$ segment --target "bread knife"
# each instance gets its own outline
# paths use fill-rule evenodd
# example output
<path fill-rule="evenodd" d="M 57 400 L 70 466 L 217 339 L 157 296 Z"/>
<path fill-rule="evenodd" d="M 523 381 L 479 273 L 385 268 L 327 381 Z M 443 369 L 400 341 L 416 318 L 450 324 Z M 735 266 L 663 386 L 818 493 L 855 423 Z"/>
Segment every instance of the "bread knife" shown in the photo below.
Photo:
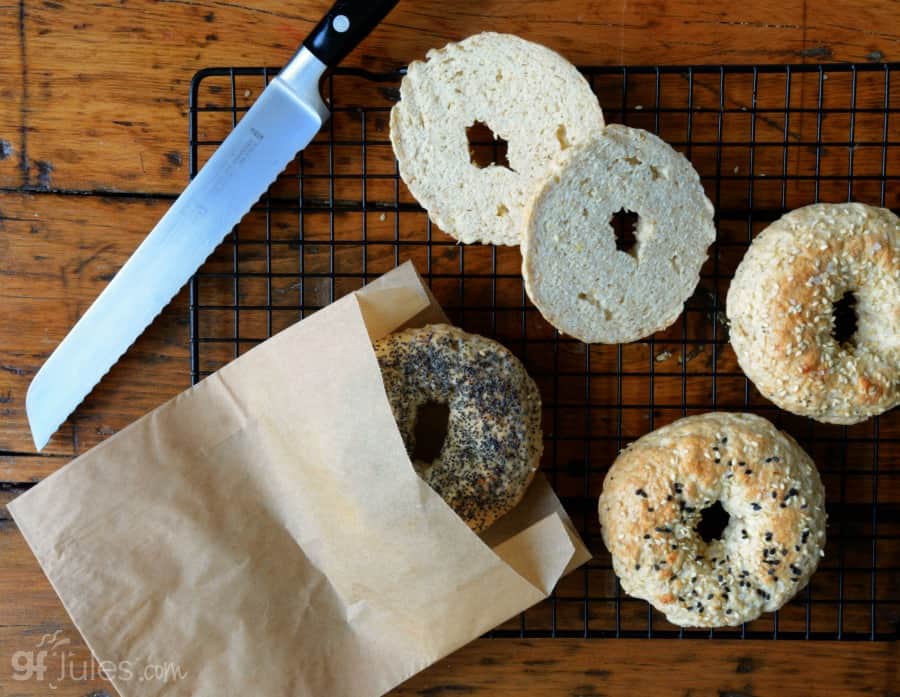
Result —
<path fill-rule="evenodd" d="M 315 28 L 292 59 L 270 83 L 217 150 L 46 361 L 28 387 L 26 411 L 36 449 L 41 450 L 64 421 L 239 222 L 297 153 L 308 145 L 331 115 L 320 96 L 319 81 L 328 69 L 337 65 L 390 11 L 399 0 L 338 0 Z"/>

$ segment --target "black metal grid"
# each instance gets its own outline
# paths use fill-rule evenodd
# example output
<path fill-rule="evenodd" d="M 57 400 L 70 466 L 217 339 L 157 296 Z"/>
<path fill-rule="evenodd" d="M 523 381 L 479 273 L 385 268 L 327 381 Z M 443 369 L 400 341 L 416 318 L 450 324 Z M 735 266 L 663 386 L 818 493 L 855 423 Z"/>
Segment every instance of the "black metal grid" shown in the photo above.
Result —
<path fill-rule="evenodd" d="M 899 410 L 851 427 L 828 426 L 782 412 L 762 398 L 741 372 L 727 341 L 723 302 L 729 279 L 753 235 L 787 210 L 812 202 L 855 200 L 900 209 L 900 64 L 886 65 L 639 67 L 585 68 L 608 120 L 654 130 L 691 159 L 716 207 L 718 236 L 697 291 L 676 324 L 646 340 L 619 346 L 589 346 L 558 335 L 528 302 L 520 280 L 518 249 L 459 245 L 433 226 L 400 182 L 388 139 L 388 116 L 402 73 L 377 75 L 341 69 L 323 83 L 334 116 L 314 143 L 301 154 L 192 280 L 190 287 L 191 376 L 194 383 L 262 340 L 406 260 L 412 258 L 453 321 L 465 329 L 498 338 L 521 358 L 540 385 L 544 402 L 545 470 L 596 558 L 562 581 L 550 599 L 492 632 L 494 636 L 549 637 L 688 637 L 806 639 L 896 639 L 900 634 L 900 418 Z M 623 444 L 682 416 L 716 409 L 750 411 L 767 417 L 796 437 L 817 461 L 826 487 L 829 522 L 826 556 L 810 585 L 782 610 L 740 627 L 710 631 L 682 630 L 667 623 L 661 613 L 621 592 L 600 537 L 594 508 L 606 470 Z M 199 71 L 192 84 L 190 106 L 191 174 L 195 173 L 278 69 L 222 68 Z"/>

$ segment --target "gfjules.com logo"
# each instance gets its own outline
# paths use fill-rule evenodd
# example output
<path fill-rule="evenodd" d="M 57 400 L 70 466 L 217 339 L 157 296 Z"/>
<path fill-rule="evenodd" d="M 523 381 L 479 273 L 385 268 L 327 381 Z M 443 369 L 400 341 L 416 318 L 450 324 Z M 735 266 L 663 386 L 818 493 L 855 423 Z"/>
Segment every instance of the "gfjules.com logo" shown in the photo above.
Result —
<path fill-rule="evenodd" d="M 155 662 L 147 660 L 125 660 L 114 663 L 110 661 L 95 661 L 90 658 L 78 657 L 75 652 L 66 648 L 72 643 L 68 637 L 61 637 L 62 629 L 50 634 L 44 634 L 32 650 L 17 651 L 11 655 L 12 679 L 16 681 L 31 681 L 44 682 L 52 689 L 56 689 L 58 684 L 69 681 L 90 681 L 98 679 L 111 679 L 120 682 L 132 681 L 169 683 L 185 679 L 187 674 L 178 663 L 170 662 Z"/>

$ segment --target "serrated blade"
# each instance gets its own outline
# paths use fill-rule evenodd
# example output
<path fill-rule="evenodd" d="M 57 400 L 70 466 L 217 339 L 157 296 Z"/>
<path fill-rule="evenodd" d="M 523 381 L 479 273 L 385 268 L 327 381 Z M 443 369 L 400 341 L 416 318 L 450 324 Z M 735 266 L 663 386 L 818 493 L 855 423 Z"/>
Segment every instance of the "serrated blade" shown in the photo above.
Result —
<path fill-rule="evenodd" d="M 325 67 L 313 58 L 305 57 L 305 63 L 272 81 L 194 179 L 47 360 L 29 386 L 26 398 L 26 410 L 36 448 L 43 449 L 49 438 L 222 241 L 227 233 L 238 223 L 292 159 L 312 140 L 329 114 L 318 95 L 318 79 Z"/>

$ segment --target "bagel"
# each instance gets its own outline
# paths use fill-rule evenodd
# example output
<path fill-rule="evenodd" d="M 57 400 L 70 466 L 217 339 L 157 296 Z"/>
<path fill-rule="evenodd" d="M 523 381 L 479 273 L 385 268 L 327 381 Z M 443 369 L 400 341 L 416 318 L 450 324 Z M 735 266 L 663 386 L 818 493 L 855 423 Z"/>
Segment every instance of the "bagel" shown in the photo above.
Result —
<path fill-rule="evenodd" d="M 527 201 L 564 150 L 585 140 L 604 126 L 602 111 L 590 86 L 578 70 L 557 53 L 545 47 L 511 35 L 486 32 L 429 52 L 425 62 L 412 62 L 400 86 L 401 99 L 391 110 L 390 135 L 400 174 L 410 191 L 441 229 L 462 243 L 482 242 L 503 245 L 519 245 Z M 467 130 L 477 122 L 487 125 L 496 136 L 506 141 L 509 167 L 494 165 L 482 168 L 472 163 Z"/>
<path fill-rule="evenodd" d="M 598 505 L 603 540 L 612 556 L 613 567 L 625 591 L 652 604 L 675 625 L 693 627 L 720 627 L 751 621 L 764 612 L 777 610 L 807 584 L 823 553 L 826 520 L 824 490 L 814 463 L 795 441 L 761 417 L 748 414 L 713 413 L 684 418 L 640 438 L 621 453 L 608 471 Z M 703 510 L 718 501 L 731 518 L 719 538 L 706 542 L 696 530 Z"/>
<path fill-rule="evenodd" d="M 763 396 L 787 411 L 829 423 L 852 425 L 900 404 L 900 219 L 890 211 L 857 203 L 809 205 L 789 213 L 762 231 L 753 241 L 737 269 L 727 296 L 726 313 L 730 323 L 730 340 L 741 367 Z M 833 306 L 849 291 L 856 297 L 857 331 L 842 344 L 834 336 Z"/>
<path fill-rule="evenodd" d="M 624 343 L 643 338 L 674 323 L 699 281 L 700 270 L 715 236 L 712 204 L 705 195 L 698 175 L 688 160 L 655 135 L 626 126 L 610 125 L 590 142 L 572 150 L 556 175 L 548 179 L 533 201 L 522 244 L 522 270 L 527 294 L 546 320 L 562 332 L 589 343 Z M 618 250 L 611 219 L 621 209 L 637 213 L 636 244 L 632 250 Z"/>
<path fill-rule="evenodd" d="M 392 334 L 375 343 L 375 351 L 381 370 L 387 396 L 406 448 L 412 459 L 416 449 L 416 425 L 420 408 L 429 403 L 445 404 L 449 409 L 446 435 L 438 456 L 432 461 L 412 460 L 416 471 L 476 533 L 484 530 L 519 503 L 538 468 L 542 452 L 541 403 L 538 388 L 518 359 L 499 343 L 481 336 L 469 334 L 453 326 L 437 324 Z"/>

